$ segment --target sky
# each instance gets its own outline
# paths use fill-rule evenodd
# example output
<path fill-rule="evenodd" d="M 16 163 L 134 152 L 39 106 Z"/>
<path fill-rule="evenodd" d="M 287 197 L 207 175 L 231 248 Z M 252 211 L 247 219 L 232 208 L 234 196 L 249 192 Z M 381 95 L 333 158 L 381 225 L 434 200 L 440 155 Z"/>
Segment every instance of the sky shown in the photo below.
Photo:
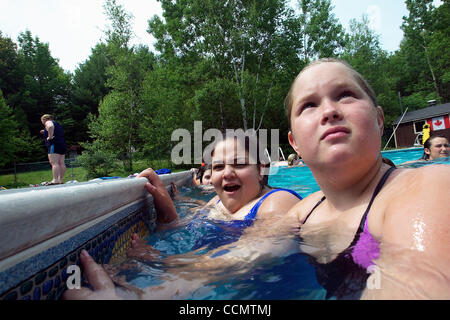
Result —
<path fill-rule="evenodd" d="M 38 37 L 41 42 L 48 43 L 52 56 L 59 60 L 59 64 L 64 70 L 72 72 L 91 55 L 91 50 L 102 38 L 108 22 L 104 14 L 103 4 L 105 0 L 0 0 L 0 30 L 3 36 L 7 36 L 16 42 L 19 34 L 27 30 L 31 31 L 33 37 Z M 380 42 L 383 49 L 392 52 L 398 49 L 404 33 L 400 28 L 403 16 L 407 16 L 408 12 L 403 0 L 331 0 L 334 7 L 333 12 L 347 31 L 351 19 L 361 20 L 362 14 L 367 14 L 373 30 L 380 35 Z M 132 43 L 146 45 L 151 49 L 155 39 L 146 32 L 149 19 L 156 14 L 162 16 L 161 4 L 155 0 L 116 0 L 124 7 L 126 11 L 132 14 L 135 37 Z M 438 6 L 441 0 L 434 0 Z"/>

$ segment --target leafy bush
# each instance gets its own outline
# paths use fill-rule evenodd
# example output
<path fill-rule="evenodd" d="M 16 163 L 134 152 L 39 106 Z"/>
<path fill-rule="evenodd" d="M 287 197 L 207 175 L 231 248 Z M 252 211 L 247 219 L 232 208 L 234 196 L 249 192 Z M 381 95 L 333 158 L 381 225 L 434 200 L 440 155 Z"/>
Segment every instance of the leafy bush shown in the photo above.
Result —
<path fill-rule="evenodd" d="M 82 144 L 85 150 L 81 155 L 77 157 L 76 162 L 87 171 L 87 178 L 94 178 L 107 176 L 119 167 L 117 163 L 118 160 L 112 152 L 103 149 L 97 141 L 93 141 L 95 142 L 91 144 Z"/>

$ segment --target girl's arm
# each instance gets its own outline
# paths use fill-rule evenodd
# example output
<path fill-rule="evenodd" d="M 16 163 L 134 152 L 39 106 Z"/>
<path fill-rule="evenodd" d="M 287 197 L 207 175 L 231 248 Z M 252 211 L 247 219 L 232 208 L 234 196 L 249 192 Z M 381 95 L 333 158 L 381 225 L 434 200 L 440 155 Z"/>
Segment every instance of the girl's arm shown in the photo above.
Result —
<path fill-rule="evenodd" d="M 450 207 L 448 203 L 448 199 L 450 188 L 450 165 L 433 165 L 414 169 L 406 169 L 396 177 L 395 185 L 390 192 L 390 196 L 383 220 L 379 258 L 375 261 L 376 267 L 370 277 L 363 298 L 370 299 L 450 299 Z"/>
<path fill-rule="evenodd" d="M 173 221 L 179 217 L 177 213 L 173 202 L 167 190 L 165 185 L 153 169 L 149 168 L 141 172 L 137 177 L 146 177 L 149 181 L 145 186 L 148 191 L 153 197 L 154 201 L 154 205 L 157 213 L 157 223 L 169 223 Z"/>

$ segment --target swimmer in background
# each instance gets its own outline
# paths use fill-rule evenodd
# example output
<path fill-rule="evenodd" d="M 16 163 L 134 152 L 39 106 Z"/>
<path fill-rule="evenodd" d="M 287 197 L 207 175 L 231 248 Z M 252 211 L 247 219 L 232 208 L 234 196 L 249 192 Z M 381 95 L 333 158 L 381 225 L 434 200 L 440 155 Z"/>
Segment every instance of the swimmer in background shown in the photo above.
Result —
<path fill-rule="evenodd" d="M 209 185 L 210 183 L 211 170 L 211 166 L 210 164 L 206 165 L 203 161 L 201 167 L 197 169 L 190 169 L 193 173 L 193 186 Z M 206 172 L 206 178 L 204 182 L 204 180 L 205 174 Z"/>
<path fill-rule="evenodd" d="M 431 135 L 429 139 L 428 138 L 424 144 L 424 157 L 423 155 L 424 160 L 429 161 L 435 160 L 440 158 L 449 157 L 450 155 L 450 145 L 448 140 L 445 136 L 441 135 Z"/>
<path fill-rule="evenodd" d="M 420 162 L 427 161 L 432 161 L 441 158 L 450 157 L 450 145 L 448 140 L 445 136 L 441 135 L 432 135 L 424 142 L 424 152 L 421 158 L 417 160 L 404 162 L 402 165 L 407 164 Z"/>
<path fill-rule="evenodd" d="M 288 157 L 288 167 L 291 167 L 304 166 L 303 162 L 302 161 L 297 154 L 290 154 Z"/>
<path fill-rule="evenodd" d="M 188 292 L 192 288 L 197 288 L 209 280 L 223 277 L 223 268 L 233 266 L 249 268 L 252 264 L 245 264 L 247 252 L 243 257 L 237 256 L 231 257 L 223 252 L 233 251 L 231 247 L 243 237 L 250 235 L 255 239 L 255 246 L 262 247 L 266 246 L 264 239 L 274 232 L 274 225 L 302 198 L 293 191 L 286 189 L 272 189 L 267 184 L 268 180 L 265 160 L 250 152 L 251 138 L 239 139 L 235 137 L 225 137 L 215 145 L 212 154 L 212 167 L 211 182 L 217 194 L 201 211 L 210 219 L 214 220 L 212 232 L 232 232 L 234 237 L 227 237 L 226 243 L 215 243 L 211 237 L 204 237 L 196 243 L 194 249 L 210 249 L 208 256 L 195 254 L 196 252 L 166 257 L 161 261 L 172 267 L 179 266 L 179 268 L 171 268 L 171 272 L 163 275 L 167 280 L 160 285 L 142 290 L 135 288 L 130 290 L 143 299 L 174 298 L 181 295 L 183 290 Z M 115 286 L 103 268 L 96 264 L 84 250 L 80 257 L 86 275 L 94 290 L 83 288 L 79 290 L 67 290 L 64 294 L 64 299 L 114 299 L 128 295 Z M 149 181 L 145 186 L 149 193 L 152 194 L 157 215 L 157 225 L 166 228 L 176 227 L 180 219 L 170 196 L 164 184 L 152 169 L 146 169 L 138 177 L 146 177 Z M 158 259 L 159 252 L 146 245 L 146 243 L 133 234 L 132 247 L 128 252 L 128 256 L 135 259 L 152 260 Z M 258 249 L 265 253 L 262 258 L 269 259 L 271 248 Z M 191 222 L 193 228 L 202 221 L 195 217 Z M 131 288 L 130 285 L 115 279 L 122 287 Z M 188 260 L 192 260 L 191 265 L 185 265 Z M 245 251 L 249 250 L 253 252 L 250 247 L 246 247 Z"/>
<path fill-rule="evenodd" d="M 207 186 L 211 185 L 211 177 L 212 173 L 211 164 L 209 164 L 205 166 L 205 169 L 201 179 L 201 184 Z"/>
<path fill-rule="evenodd" d="M 201 189 L 201 193 L 210 194 L 215 190 L 211 183 L 211 173 L 212 173 L 210 164 L 202 166 L 202 174 L 200 175 L 198 180 L 200 184 L 195 184 L 196 187 Z M 199 199 L 195 199 L 187 197 L 182 197 L 176 185 L 172 181 L 171 185 L 171 189 L 174 200 L 178 201 L 182 201 L 194 203 L 203 206 L 208 203 Z M 197 210 L 195 207 L 190 210 Z M 196 180 L 196 177 L 192 178 Z"/>

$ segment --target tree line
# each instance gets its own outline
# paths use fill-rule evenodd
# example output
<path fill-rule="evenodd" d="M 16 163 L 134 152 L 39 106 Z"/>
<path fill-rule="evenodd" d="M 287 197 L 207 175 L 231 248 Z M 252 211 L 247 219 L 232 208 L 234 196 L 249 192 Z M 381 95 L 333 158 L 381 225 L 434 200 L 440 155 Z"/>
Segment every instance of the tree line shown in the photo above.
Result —
<path fill-rule="evenodd" d="M 450 101 L 450 1 L 446 0 L 438 7 L 433 7 L 433 0 L 405 0 L 408 15 L 402 18 L 403 39 L 398 50 L 392 53 L 382 49 L 378 34 L 370 28 L 367 15 L 351 19 L 349 30 L 345 30 L 333 13 L 332 0 L 298 0 L 294 9 L 287 0 L 177 0 L 160 0 L 164 17 L 150 17 L 147 30 L 156 40 L 153 51 L 143 45 L 131 45 L 133 16 L 114 0 L 105 0 L 103 9 L 110 23 L 88 58 L 72 73 L 64 71 L 50 53 L 48 44 L 42 42 L 28 30 L 20 34 L 16 42 L 0 32 L 0 148 L 0 167 L 9 167 L 12 163 L 45 160 L 46 154 L 40 133 L 40 115 L 50 113 L 63 125 L 68 145 L 82 145 L 86 156 L 98 156 L 102 162 L 121 159 L 125 168 L 132 169 L 134 158 L 169 159 L 171 150 L 177 142 L 171 141 L 171 134 L 175 129 L 184 128 L 193 132 L 194 121 L 201 120 L 203 128 L 280 129 L 282 143 L 287 143 L 288 124 L 284 111 L 284 98 L 294 77 L 309 61 L 324 57 L 337 57 L 347 61 L 369 80 L 385 112 L 386 128 L 408 107 L 409 111 L 427 107 L 428 99 L 443 103 Z"/>

